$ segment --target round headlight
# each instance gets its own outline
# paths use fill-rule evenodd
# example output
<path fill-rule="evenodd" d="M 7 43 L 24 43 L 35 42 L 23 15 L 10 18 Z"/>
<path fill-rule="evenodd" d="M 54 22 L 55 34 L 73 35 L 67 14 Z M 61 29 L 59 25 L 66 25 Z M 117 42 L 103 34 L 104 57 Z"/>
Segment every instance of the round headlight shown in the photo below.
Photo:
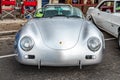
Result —
<path fill-rule="evenodd" d="M 29 51 L 33 48 L 34 44 L 34 41 L 29 37 L 23 37 L 20 42 L 20 44 L 21 48 L 25 51 Z"/>
<path fill-rule="evenodd" d="M 87 43 L 88 47 L 91 51 L 96 51 L 100 49 L 101 45 L 101 43 L 99 39 L 95 37 L 90 37 L 92 38 L 89 38 Z"/>

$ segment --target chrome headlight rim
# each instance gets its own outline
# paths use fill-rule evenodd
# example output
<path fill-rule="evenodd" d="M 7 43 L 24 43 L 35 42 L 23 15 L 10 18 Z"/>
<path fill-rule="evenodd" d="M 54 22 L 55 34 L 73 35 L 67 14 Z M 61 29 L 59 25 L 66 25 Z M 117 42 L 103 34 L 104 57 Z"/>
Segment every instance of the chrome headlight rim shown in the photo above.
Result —
<path fill-rule="evenodd" d="M 101 46 L 101 42 L 100 42 L 99 38 L 95 37 L 90 37 L 87 42 L 87 45 L 90 50 L 94 52 L 98 51 L 99 50 Z M 94 46 L 94 44 L 95 44 L 95 45 Z"/>
<path fill-rule="evenodd" d="M 20 41 L 20 46 L 22 50 L 26 51 L 30 51 L 34 46 L 34 42 L 32 38 L 28 36 L 26 36 L 22 37 L 22 39 Z"/>

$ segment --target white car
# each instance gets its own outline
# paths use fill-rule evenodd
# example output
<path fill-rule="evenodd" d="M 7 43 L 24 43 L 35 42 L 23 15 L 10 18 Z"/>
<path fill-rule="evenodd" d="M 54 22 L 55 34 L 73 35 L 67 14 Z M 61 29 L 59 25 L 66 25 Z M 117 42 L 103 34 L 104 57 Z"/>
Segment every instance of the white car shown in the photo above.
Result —
<path fill-rule="evenodd" d="M 104 30 L 117 38 L 118 38 L 118 43 L 120 48 L 120 0 L 104 0 L 100 2 L 97 7 L 93 8 L 95 7 L 89 7 L 89 9 L 88 9 L 86 18 L 89 20 L 93 21 L 98 27 Z"/>

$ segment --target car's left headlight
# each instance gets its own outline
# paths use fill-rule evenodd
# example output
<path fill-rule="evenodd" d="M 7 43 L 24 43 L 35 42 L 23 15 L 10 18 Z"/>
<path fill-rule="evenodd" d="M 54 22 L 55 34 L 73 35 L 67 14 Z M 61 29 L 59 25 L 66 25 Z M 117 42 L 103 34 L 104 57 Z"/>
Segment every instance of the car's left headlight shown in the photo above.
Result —
<path fill-rule="evenodd" d="M 91 51 L 95 51 L 94 52 L 99 50 L 101 46 L 101 43 L 99 39 L 95 37 L 90 37 L 92 38 L 89 38 L 87 42 L 88 47 Z"/>
<path fill-rule="evenodd" d="M 22 38 L 20 42 L 20 44 L 21 48 L 25 51 L 29 51 L 33 48 L 34 44 L 34 41 L 29 37 L 26 36 Z"/>

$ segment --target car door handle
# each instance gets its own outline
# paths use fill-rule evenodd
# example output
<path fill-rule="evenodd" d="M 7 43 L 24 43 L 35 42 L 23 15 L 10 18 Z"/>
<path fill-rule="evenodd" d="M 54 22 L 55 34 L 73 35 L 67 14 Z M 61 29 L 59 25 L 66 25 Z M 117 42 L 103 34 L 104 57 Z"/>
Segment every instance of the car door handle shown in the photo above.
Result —
<path fill-rule="evenodd" d="M 100 15 L 100 13 L 96 13 L 99 15 Z"/>
<path fill-rule="evenodd" d="M 112 27 L 115 27 L 113 26 L 115 25 L 111 24 Z"/>

